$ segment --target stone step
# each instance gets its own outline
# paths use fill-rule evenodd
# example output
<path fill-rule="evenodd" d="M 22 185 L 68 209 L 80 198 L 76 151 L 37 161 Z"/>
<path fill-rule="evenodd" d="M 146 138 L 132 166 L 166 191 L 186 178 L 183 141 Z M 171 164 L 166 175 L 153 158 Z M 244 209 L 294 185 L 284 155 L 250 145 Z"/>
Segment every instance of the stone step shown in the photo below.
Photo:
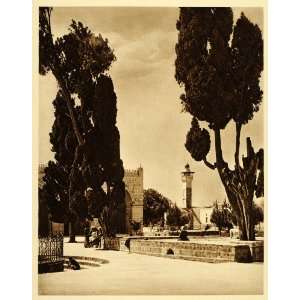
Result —
<path fill-rule="evenodd" d="M 71 257 L 75 259 L 81 266 L 98 267 L 100 267 L 102 263 L 103 264 L 108 263 L 108 261 L 107 260 L 94 257 L 76 256 L 64 256 L 64 265 L 67 269 L 68 267 L 69 257 Z"/>
<path fill-rule="evenodd" d="M 89 262 L 80 260 L 75 260 L 81 265 L 86 266 L 97 267 L 101 266 L 101 264 Z M 68 260 L 65 260 L 64 264 L 65 266 L 68 265 Z"/>
<path fill-rule="evenodd" d="M 109 261 L 104 259 L 93 257 L 77 256 L 64 256 L 65 259 L 69 259 L 67 258 L 72 257 L 76 260 L 82 260 L 86 261 L 95 262 L 100 264 L 104 264 L 109 262 Z"/>

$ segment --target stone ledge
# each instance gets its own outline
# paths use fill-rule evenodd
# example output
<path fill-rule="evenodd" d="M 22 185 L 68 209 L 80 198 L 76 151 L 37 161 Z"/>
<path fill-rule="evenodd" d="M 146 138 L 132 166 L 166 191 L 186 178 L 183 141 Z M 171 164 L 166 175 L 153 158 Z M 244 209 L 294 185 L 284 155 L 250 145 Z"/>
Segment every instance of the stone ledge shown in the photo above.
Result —
<path fill-rule="evenodd" d="M 222 245 L 220 242 L 216 243 L 199 243 L 176 241 L 142 240 L 135 239 L 130 240 L 130 252 L 149 255 L 178 258 L 201 261 L 205 260 L 214 262 L 220 260 L 225 261 L 246 262 L 263 261 L 263 251 L 264 247 L 262 242 L 258 243 L 253 242 L 241 243 L 243 242 L 235 243 L 226 243 Z M 174 253 L 170 255 L 167 255 L 168 252 Z"/>

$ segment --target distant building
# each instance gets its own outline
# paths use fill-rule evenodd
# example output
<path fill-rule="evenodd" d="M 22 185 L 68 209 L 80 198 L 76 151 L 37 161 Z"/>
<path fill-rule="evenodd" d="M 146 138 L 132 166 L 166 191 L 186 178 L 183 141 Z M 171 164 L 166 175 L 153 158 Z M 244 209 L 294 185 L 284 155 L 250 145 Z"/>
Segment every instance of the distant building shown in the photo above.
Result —
<path fill-rule="evenodd" d="M 144 191 L 143 184 L 143 168 L 139 167 L 138 169 L 134 170 L 125 170 L 124 180 L 126 190 L 125 203 L 126 209 L 125 213 L 126 233 L 131 233 L 131 224 L 130 226 L 131 221 L 139 222 L 143 227 L 143 189 Z"/>
<path fill-rule="evenodd" d="M 189 164 L 186 164 L 184 171 L 181 172 L 181 178 L 183 185 L 183 195 L 180 207 L 188 212 L 191 221 L 189 225 L 189 229 L 202 229 L 206 224 L 211 224 L 210 219 L 211 214 L 213 210 L 213 205 L 209 206 L 198 206 L 200 207 L 193 206 L 192 199 L 192 184 L 193 176 L 194 172 L 191 171 Z"/>
<path fill-rule="evenodd" d="M 193 209 L 195 214 L 198 218 L 195 223 L 194 221 L 194 226 L 195 230 L 197 228 L 204 227 L 200 225 L 202 224 L 203 225 L 211 224 L 210 219 L 213 210 L 213 206 L 212 205 L 210 206 L 194 207 Z"/>

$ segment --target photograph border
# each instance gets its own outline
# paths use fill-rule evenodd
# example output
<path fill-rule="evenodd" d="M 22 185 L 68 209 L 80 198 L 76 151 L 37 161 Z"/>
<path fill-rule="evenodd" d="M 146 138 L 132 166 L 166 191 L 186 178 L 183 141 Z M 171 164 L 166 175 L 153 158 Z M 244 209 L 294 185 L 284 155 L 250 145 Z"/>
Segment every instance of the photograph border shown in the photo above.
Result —
<path fill-rule="evenodd" d="M 169 1 L 164 0 L 140 1 L 119 1 L 113 0 L 107 1 L 85 0 L 34 0 L 32 7 L 32 74 L 32 112 L 33 116 L 32 125 L 32 205 L 32 291 L 33 299 L 43 298 L 44 299 L 73 299 L 73 295 L 52 296 L 38 295 L 38 272 L 37 268 L 38 246 L 38 199 L 37 195 L 38 187 L 39 143 L 39 105 L 38 101 L 39 93 L 38 51 L 38 8 L 42 6 L 61 7 L 100 7 L 105 6 L 110 7 L 114 6 L 119 7 L 183 7 L 211 6 L 220 7 L 262 7 L 264 10 L 264 72 L 263 100 L 264 116 L 264 145 L 265 153 L 268 153 L 268 55 L 268 12 L 267 1 L 263 0 L 250 0 L 244 1 L 240 0 L 222 1 L 218 1 L 214 0 L 210 1 L 205 0 L 187 1 Z M 83 295 L 76 295 L 77 300 L 88 298 L 86 297 L 111 299 L 114 298 L 130 299 L 134 298 L 139 299 L 164 299 L 167 297 L 172 297 L 172 299 L 220 299 L 224 300 L 235 299 L 267 299 L 268 295 L 268 221 L 268 159 L 265 154 L 264 174 L 265 180 L 264 212 L 265 210 L 264 225 L 264 295 L 191 295 L 166 296 L 158 295 L 133 296 L 99 295 L 95 296 Z"/>

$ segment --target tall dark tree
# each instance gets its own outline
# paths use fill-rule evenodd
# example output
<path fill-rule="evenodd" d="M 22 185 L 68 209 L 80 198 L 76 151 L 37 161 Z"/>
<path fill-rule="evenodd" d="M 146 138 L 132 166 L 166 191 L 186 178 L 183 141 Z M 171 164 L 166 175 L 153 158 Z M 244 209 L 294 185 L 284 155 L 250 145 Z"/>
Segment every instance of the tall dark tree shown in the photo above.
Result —
<path fill-rule="evenodd" d="M 50 142 L 52 146 L 51 150 L 54 154 L 55 161 L 49 161 L 45 169 L 45 174 L 43 178 L 44 184 L 41 192 L 41 196 L 46 202 L 50 212 L 52 221 L 61 222 L 69 221 L 70 237 L 71 242 L 75 240 L 75 234 L 74 229 L 77 218 L 77 214 L 71 208 L 72 206 L 69 202 L 69 176 L 74 158 L 74 154 L 77 144 L 76 138 L 74 134 L 71 121 L 68 115 L 68 110 L 65 101 L 62 96 L 59 90 L 53 102 L 54 110 L 54 121 L 50 135 Z M 81 178 L 77 178 L 77 189 L 84 189 L 84 185 Z M 76 115 L 79 119 L 80 111 L 78 106 L 75 110 Z"/>
<path fill-rule="evenodd" d="M 113 235 L 111 220 L 113 211 L 117 205 L 118 201 L 124 200 L 125 192 L 123 180 L 124 172 L 119 149 L 119 132 L 116 126 L 116 96 L 111 78 L 106 74 L 112 62 L 116 59 L 111 48 L 109 47 L 107 39 L 103 39 L 101 35 L 96 36 L 80 22 L 72 21 L 69 33 L 59 38 L 54 43 L 51 28 L 51 8 L 40 8 L 39 17 L 39 69 L 41 76 L 51 71 L 58 83 L 59 91 L 67 109 L 64 118 L 70 120 L 72 129 L 67 136 L 71 139 L 73 134 L 76 140 L 73 150 L 73 160 L 68 174 L 69 186 L 68 185 L 69 210 L 75 212 L 82 220 L 90 215 L 98 217 L 103 229 L 104 235 L 108 236 Z M 69 146 L 67 144 L 61 145 L 62 139 L 57 142 L 57 147 Z M 75 108 L 75 98 L 79 99 L 80 104 Z M 86 190 L 90 190 L 88 198 Z"/>
<path fill-rule="evenodd" d="M 170 206 L 171 202 L 168 198 L 165 197 L 154 189 L 146 189 L 148 190 L 144 190 L 143 203 L 143 207 L 144 225 L 148 226 L 150 223 L 153 224 L 159 223 L 163 225 L 164 225 L 164 215 L 168 210 Z"/>
<path fill-rule="evenodd" d="M 259 109 L 262 98 L 262 92 L 259 85 L 260 76 L 263 69 L 263 43 L 261 30 L 242 14 L 233 27 L 233 13 L 231 8 L 208 8 L 181 8 L 179 19 L 176 25 L 179 32 L 176 47 L 177 58 L 175 62 L 176 70 L 175 78 L 180 85 L 184 86 L 186 92 L 180 97 L 184 110 L 192 115 L 192 125 L 187 137 L 185 146 L 195 160 L 202 161 L 211 169 L 217 169 L 233 211 L 237 217 L 241 240 L 255 240 L 252 212 L 254 194 L 263 195 L 263 149 L 255 152 L 252 146 L 250 138 L 247 138 L 247 156 L 242 158 L 242 165 L 240 161 L 240 138 L 242 126 L 248 123 Z M 223 159 L 221 133 L 231 120 L 235 123 L 236 132 L 234 160 L 236 165 L 233 170 L 229 168 L 228 163 Z M 211 139 L 209 131 L 200 127 L 199 122 L 207 122 L 209 128 L 213 134 L 215 151 L 215 162 L 211 163 L 207 159 L 211 144 Z"/>

